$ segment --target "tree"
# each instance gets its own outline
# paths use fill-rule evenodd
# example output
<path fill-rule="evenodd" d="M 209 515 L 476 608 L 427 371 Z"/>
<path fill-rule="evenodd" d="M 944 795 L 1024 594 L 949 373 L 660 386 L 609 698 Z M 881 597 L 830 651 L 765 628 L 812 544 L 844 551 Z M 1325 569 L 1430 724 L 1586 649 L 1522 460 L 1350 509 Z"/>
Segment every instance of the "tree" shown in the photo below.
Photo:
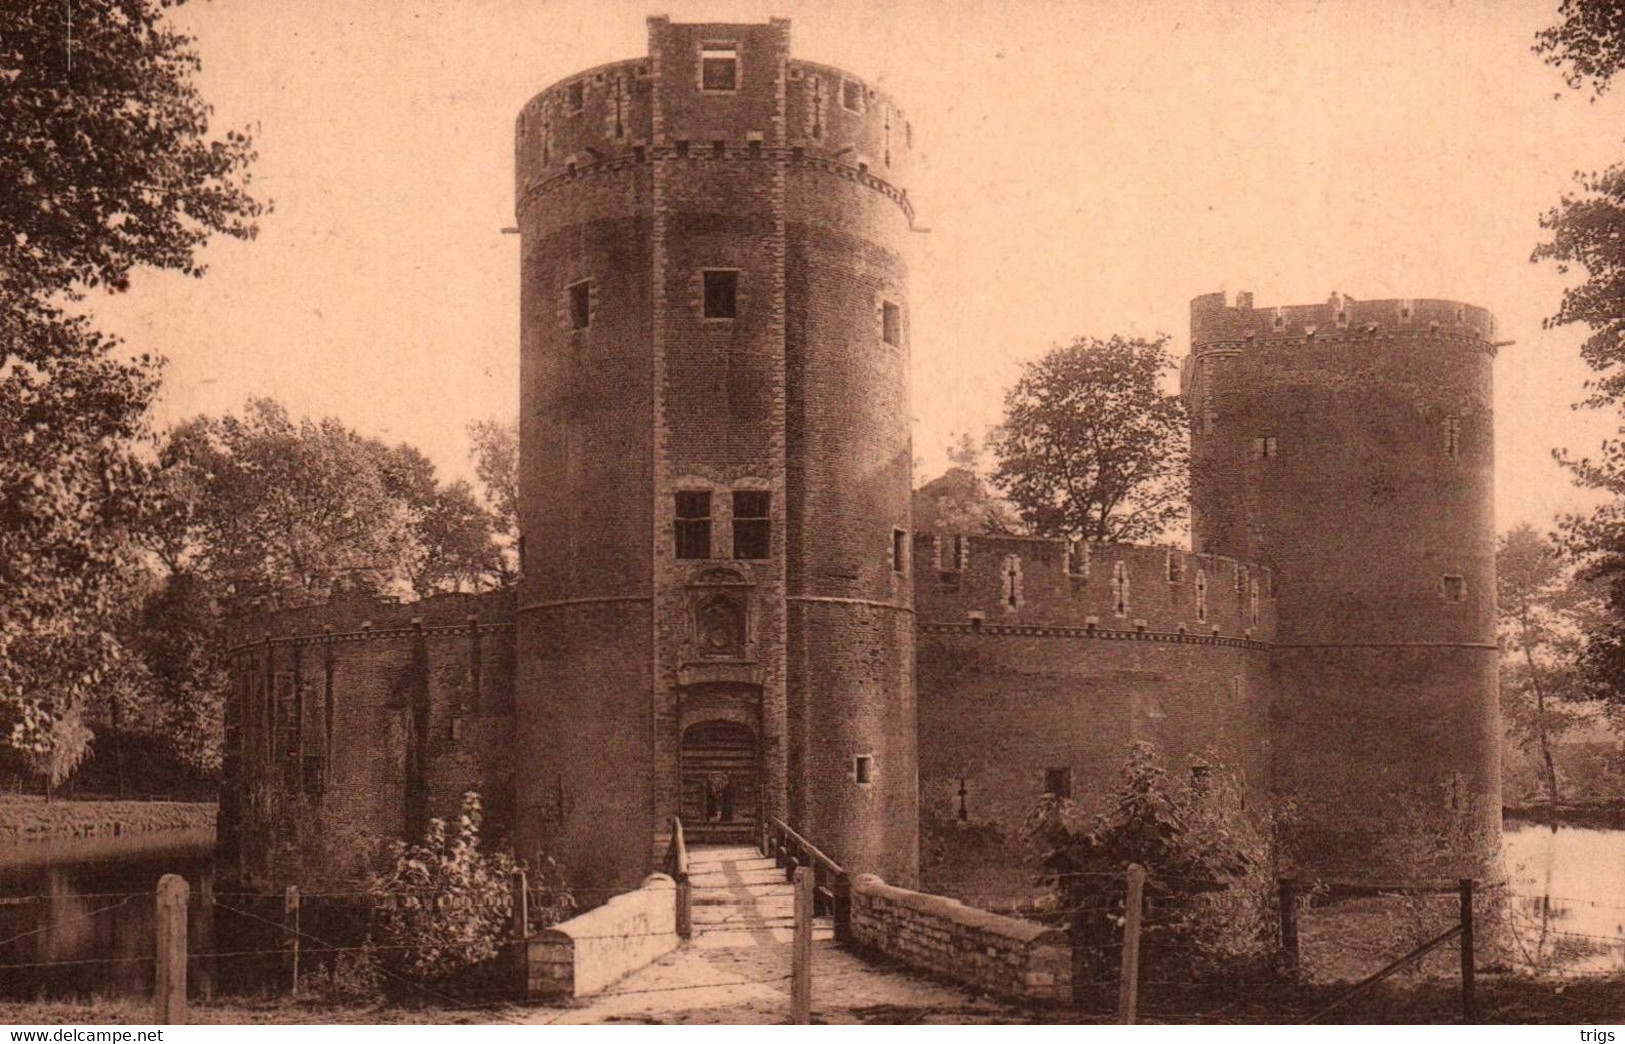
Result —
<path fill-rule="evenodd" d="M 505 586 L 516 582 L 518 577 L 519 501 L 519 442 L 517 425 L 490 420 L 470 423 L 467 430 L 471 443 L 471 455 L 481 487 L 483 501 L 493 520 L 493 529 L 499 549 L 498 582 Z"/>
<path fill-rule="evenodd" d="M 339 585 L 382 592 L 405 583 L 411 542 L 409 507 L 400 496 L 406 481 L 397 470 L 386 475 L 388 448 L 349 429 L 334 418 L 294 421 L 283 406 L 270 399 L 251 400 L 242 416 L 199 417 L 174 427 L 159 454 L 170 499 L 191 498 L 167 507 L 168 518 L 180 526 L 153 540 L 166 556 L 213 580 L 222 602 L 279 608 L 324 602 Z"/>
<path fill-rule="evenodd" d="M 1503 652 L 1501 695 L 1504 714 L 1511 732 L 1527 747 L 1532 747 L 1540 759 L 1548 800 L 1555 804 L 1561 800 L 1560 782 L 1552 749 L 1552 741 L 1586 717 L 1577 707 L 1596 696 L 1582 669 L 1586 592 L 1577 581 L 1559 546 L 1526 523 L 1501 536 L 1497 552 L 1497 600 Z"/>
<path fill-rule="evenodd" d="M 412 544 L 402 562 L 406 580 L 414 594 L 422 598 L 438 592 L 477 589 L 502 574 L 501 552 L 494 540 L 496 520 L 480 505 L 470 484 L 460 480 L 443 486 L 437 478 L 434 466 L 419 450 L 402 444 L 384 452 L 379 464 L 385 489 L 402 503 Z"/>
<path fill-rule="evenodd" d="M 1189 484 L 1188 420 L 1182 400 L 1162 389 L 1164 375 L 1175 368 L 1164 334 L 1153 340 L 1079 338 L 1025 365 L 1019 380 L 1005 395 L 1005 420 L 989 440 L 998 462 L 993 478 L 1034 533 L 1103 542 L 1153 540 L 1180 524 L 1185 516 Z"/>
<path fill-rule="evenodd" d="M 61 309 L 62 299 L 81 297 L 91 287 L 123 288 L 133 267 L 144 265 L 201 274 L 196 250 L 215 233 L 250 238 L 263 207 L 249 195 L 247 167 L 254 157 L 249 137 L 232 131 L 221 140 L 208 137 L 208 109 L 191 82 L 199 63 L 188 38 L 162 23 L 163 3 L 152 0 L 16 0 L 6 6 L 0 30 L 0 337 L 0 736 L 50 783 L 59 782 L 90 750 L 85 705 L 114 681 L 127 660 L 113 632 L 138 567 L 129 536 L 144 516 L 146 471 L 134 448 L 146 436 L 145 411 L 157 389 L 159 361 L 148 354 L 124 359 L 119 344 Z"/>
<path fill-rule="evenodd" d="M 1613 78 L 1625 65 L 1625 7 L 1616 0 L 1563 0 L 1558 11 L 1560 22 L 1539 32 L 1533 50 L 1549 64 L 1561 70 L 1569 87 L 1578 91 L 1590 83 L 1594 98 L 1606 92 Z"/>
<path fill-rule="evenodd" d="M 913 491 L 913 518 L 916 531 L 955 534 L 1016 533 L 1022 530 L 1021 521 L 1009 503 L 995 495 L 983 477 L 982 449 L 977 440 L 966 432 L 948 452 L 950 467 L 941 475 Z"/>

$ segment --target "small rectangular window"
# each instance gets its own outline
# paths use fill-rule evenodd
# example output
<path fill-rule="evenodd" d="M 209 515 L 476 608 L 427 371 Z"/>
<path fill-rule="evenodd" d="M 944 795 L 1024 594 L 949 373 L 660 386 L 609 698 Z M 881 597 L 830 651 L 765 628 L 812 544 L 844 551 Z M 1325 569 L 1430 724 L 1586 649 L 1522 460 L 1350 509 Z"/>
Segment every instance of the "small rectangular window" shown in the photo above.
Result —
<path fill-rule="evenodd" d="M 1072 795 L 1072 771 L 1070 767 L 1046 768 L 1044 780 L 1044 794 L 1063 799 L 1070 799 Z"/>
<path fill-rule="evenodd" d="M 570 84 L 567 89 L 568 108 L 571 113 L 580 113 L 584 108 L 585 81 L 577 81 Z"/>
<path fill-rule="evenodd" d="M 1170 553 L 1167 559 L 1167 581 L 1173 583 L 1181 583 L 1183 576 L 1183 561 L 1181 555 Z"/>
<path fill-rule="evenodd" d="M 1459 418 L 1451 417 L 1444 421 L 1444 439 L 1446 456 L 1453 460 L 1459 459 L 1461 438 L 1461 422 Z"/>
<path fill-rule="evenodd" d="M 906 573 L 907 557 L 907 532 L 900 528 L 894 528 L 892 532 L 892 547 L 891 566 L 894 571 L 900 573 Z"/>
<path fill-rule="evenodd" d="M 676 557 L 680 559 L 706 559 L 710 557 L 711 513 L 711 493 L 707 491 L 678 491 L 675 496 L 675 531 Z"/>
<path fill-rule="evenodd" d="M 1273 436 L 1264 436 L 1253 439 L 1253 459 L 1271 459 L 1277 455 L 1277 439 Z"/>
<path fill-rule="evenodd" d="M 570 322 L 573 329 L 579 330 L 589 328 L 591 316 L 590 311 L 591 293 L 590 281 L 584 280 L 568 286 Z"/>
<path fill-rule="evenodd" d="M 841 95 L 843 108 L 856 112 L 862 111 L 863 97 L 863 84 L 846 79 L 842 85 L 842 91 Z"/>
<path fill-rule="evenodd" d="M 771 493 L 764 491 L 735 491 L 733 495 L 733 554 L 736 559 L 765 559 L 770 557 L 770 507 Z"/>
<path fill-rule="evenodd" d="M 737 318 L 738 270 L 706 270 L 704 274 L 704 317 L 709 318 Z"/>
<path fill-rule="evenodd" d="M 738 47 L 731 44 L 705 44 L 701 52 L 701 88 L 707 91 L 736 91 L 739 86 Z"/>
<path fill-rule="evenodd" d="M 887 300 L 882 307 L 882 333 L 884 342 L 889 345 L 896 346 L 901 345 L 901 317 L 900 306 Z"/>
<path fill-rule="evenodd" d="M 860 784 L 868 784 L 872 781 L 873 765 L 873 755 L 857 755 L 854 760 L 854 780 Z"/>
<path fill-rule="evenodd" d="M 1458 603 L 1465 601 L 1465 581 L 1462 576 L 1454 575 L 1444 575 L 1442 579 L 1443 596 L 1447 602 Z"/>

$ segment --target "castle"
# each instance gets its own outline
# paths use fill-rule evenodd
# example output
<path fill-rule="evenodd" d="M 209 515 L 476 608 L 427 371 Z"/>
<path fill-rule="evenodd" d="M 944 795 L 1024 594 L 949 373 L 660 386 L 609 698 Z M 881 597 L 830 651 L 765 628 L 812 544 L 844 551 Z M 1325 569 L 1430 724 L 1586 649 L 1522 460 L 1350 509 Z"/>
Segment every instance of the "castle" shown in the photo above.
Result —
<path fill-rule="evenodd" d="M 908 274 L 910 122 L 889 98 L 855 75 L 791 57 L 789 25 L 678 24 L 650 18 L 648 55 L 570 76 L 525 104 L 516 123 L 517 211 L 522 244 L 521 581 L 516 590 L 397 603 L 353 599 L 242 621 L 235 636 L 220 854 L 226 870 L 288 883 L 355 877 L 381 837 L 406 837 L 477 789 L 522 857 L 545 850 L 590 888 L 632 886 L 657 863 L 678 815 L 691 843 L 752 840 L 765 816 L 781 818 L 846 867 L 912 886 L 921 880 L 922 823 L 933 852 L 980 827 L 1006 838 L 1044 791 L 1098 805 L 1134 739 L 1152 739 L 1181 772 L 1219 753 L 1253 791 L 1292 799 L 1300 865 L 1324 873 L 1366 872 L 1397 793 L 1427 793 L 1492 838 L 1499 826 L 1490 395 L 1494 324 L 1487 311 L 1443 301 L 1348 301 L 1270 310 L 1217 294 L 1195 299 L 1183 389 L 1193 420 L 1193 550 L 912 532 Z M 982 873 L 1018 873 L 1010 845 L 966 859 L 928 857 L 924 885 L 951 891 Z"/>

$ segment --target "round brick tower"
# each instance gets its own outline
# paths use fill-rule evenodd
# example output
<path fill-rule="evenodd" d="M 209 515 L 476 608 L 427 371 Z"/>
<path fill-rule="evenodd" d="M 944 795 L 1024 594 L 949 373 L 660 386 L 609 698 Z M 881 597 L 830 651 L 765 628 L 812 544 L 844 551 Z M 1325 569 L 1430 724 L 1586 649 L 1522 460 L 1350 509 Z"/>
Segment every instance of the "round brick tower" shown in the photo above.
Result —
<path fill-rule="evenodd" d="M 1278 601 L 1271 767 L 1276 789 L 1300 806 L 1292 853 L 1304 869 L 1342 875 L 1466 871 L 1498 843 L 1500 810 L 1493 504 L 1492 375 L 1494 319 L 1482 308 L 1441 300 L 1355 301 L 1336 295 L 1325 305 L 1255 309 L 1248 293 L 1231 306 L 1222 293 L 1191 302 L 1191 350 L 1182 379 L 1192 421 L 1194 550 L 1254 558 L 1272 566 Z M 1467 855 L 1440 866 L 1417 838 L 1445 831 Z"/>
<path fill-rule="evenodd" d="M 910 883 L 918 875 L 912 586 L 908 575 L 910 462 L 905 244 L 912 212 L 901 186 L 911 132 L 896 106 L 855 76 L 789 58 L 789 25 L 676 24 L 652 18 L 648 57 L 595 68 L 558 83 L 527 103 L 517 121 L 517 216 L 522 239 L 521 514 L 523 573 L 518 612 L 517 749 L 518 839 L 525 855 L 543 846 L 585 884 L 614 888 L 637 882 L 665 848 L 671 815 L 681 815 L 690 843 L 754 841 L 764 816 L 780 817 L 847 867 Z"/>

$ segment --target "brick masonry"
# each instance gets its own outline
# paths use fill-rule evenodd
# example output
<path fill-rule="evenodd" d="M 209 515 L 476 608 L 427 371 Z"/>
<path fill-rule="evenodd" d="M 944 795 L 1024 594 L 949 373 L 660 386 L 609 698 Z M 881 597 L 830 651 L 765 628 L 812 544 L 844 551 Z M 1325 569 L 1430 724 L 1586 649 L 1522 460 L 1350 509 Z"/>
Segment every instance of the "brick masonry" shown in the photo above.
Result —
<path fill-rule="evenodd" d="M 913 130 L 893 101 L 849 73 L 790 57 L 789 23 L 684 25 L 651 18 L 647 57 L 598 67 L 561 81 L 524 105 L 516 124 L 516 193 L 521 236 L 521 585 L 505 596 L 448 596 L 413 605 L 344 603 L 238 622 L 220 839 L 226 868 L 287 882 L 358 875 L 379 839 L 410 833 L 478 788 L 522 858 L 553 854 L 585 888 L 634 889 L 663 852 L 674 813 L 693 818 L 694 779 L 684 791 L 685 732 L 725 722 L 755 745 L 747 821 L 781 815 L 850 871 L 936 888 L 1019 891 L 1024 885 L 1015 829 L 1036 798 L 1059 778 L 1087 808 L 1103 800 L 1132 741 L 1154 740 L 1178 773 L 1215 756 L 1305 812 L 1294 850 L 1306 870 L 1369 870 L 1402 792 L 1429 792 L 1440 810 L 1494 834 L 1498 806 L 1490 385 L 1495 323 L 1487 311 L 1446 301 L 1349 301 L 1271 309 L 1213 294 L 1195 299 L 1183 389 L 1193 417 L 1193 551 L 997 537 L 911 536 L 907 177 Z M 766 556 L 734 559 L 734 493 L 767 495 Z M 675 497 L 711 494 L 707 557 L 677 558 Z M 738 273 L 734 315 L 706 316 L 705 271 Z M 706 89 L 700 70 L 706 48 L 734 55 L 736 89 Z"/>

